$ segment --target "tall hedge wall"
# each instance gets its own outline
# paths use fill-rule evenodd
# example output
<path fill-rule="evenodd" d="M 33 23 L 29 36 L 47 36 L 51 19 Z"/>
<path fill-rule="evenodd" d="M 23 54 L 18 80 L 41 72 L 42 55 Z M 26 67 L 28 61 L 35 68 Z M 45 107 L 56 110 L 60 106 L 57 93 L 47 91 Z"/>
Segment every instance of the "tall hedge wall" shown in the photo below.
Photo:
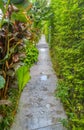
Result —
<path fill-rule="evenodd" d="M 61 99 L 64 104 L 69 120 L 69 126 L 70 130 L 83 130 L 84 128 L 84 0 L 51 0 L 52 17 L 49 22 L 49 29 L 51 29 L 50 34 L 51 32 L 50 40 L 51 54 L 54 66 L 55 69 L 59 77 L 58 93 L 57 94 Z"/>

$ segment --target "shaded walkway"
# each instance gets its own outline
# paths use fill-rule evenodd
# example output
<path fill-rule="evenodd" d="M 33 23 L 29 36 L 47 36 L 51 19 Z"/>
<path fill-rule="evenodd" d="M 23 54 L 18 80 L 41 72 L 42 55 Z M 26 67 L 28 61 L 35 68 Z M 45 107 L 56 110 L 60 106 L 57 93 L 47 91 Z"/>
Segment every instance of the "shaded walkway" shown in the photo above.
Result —
<path fill-rule="evenodd" d="M 49 54 L 49 49 L 44 36 L 42 36 L 42 37 L 39 43 L 38 42 L 39 56 L 39 60 L 36 65 L 34 65 L 31 69 L 31 79 L 30 81 L 25 88 L 22 94 L 20 101 L 18 113 L 16 116 L 15 122 L 12 127 L 11 130 L 64 130 L 63 126 L 62 125 L 59 121 L 60 117 L 62 119 L 66 118 L 65 112 L 64 111 L 62 105 L 59 100 L 54 97 L 54 92 L 56 88 L 56 85 L 57 79 L 54 73 L 54 71 L 52 67 L 52 65 Z"/>

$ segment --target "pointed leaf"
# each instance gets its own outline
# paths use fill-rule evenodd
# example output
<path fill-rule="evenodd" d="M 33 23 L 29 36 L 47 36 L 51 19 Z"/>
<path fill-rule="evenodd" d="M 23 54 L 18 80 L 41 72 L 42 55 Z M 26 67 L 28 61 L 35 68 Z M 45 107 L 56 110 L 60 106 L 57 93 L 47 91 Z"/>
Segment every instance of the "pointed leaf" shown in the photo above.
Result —
<path fill-rule="evenodd" d="M 0 8 L 4 13 L 4 4 L 3 0 L 0 0 Z"/>
<path fill-rule="evenodd" d="M 19 88 L 20 93 L 23 89 L 25 85 L 26 85 L 30 78 L 30 73 L 29 75 L 28 67 L 24 65 L 24 66 L 19 67 L 19 68 L 16 72 L 18 82 Z"/>
<path fill-rule="evenodd" d="M 20 12 L 14 13 L 16 12 L 12 13 L 12 20 L 15 20 L 26 23 L 27 21 L 27 19 L 24 13 Z"/>
<path fill-rule="evenodd" d="M 4 88 L 5 84 L 5 80 L 0 74 L 0 89 Z"/>

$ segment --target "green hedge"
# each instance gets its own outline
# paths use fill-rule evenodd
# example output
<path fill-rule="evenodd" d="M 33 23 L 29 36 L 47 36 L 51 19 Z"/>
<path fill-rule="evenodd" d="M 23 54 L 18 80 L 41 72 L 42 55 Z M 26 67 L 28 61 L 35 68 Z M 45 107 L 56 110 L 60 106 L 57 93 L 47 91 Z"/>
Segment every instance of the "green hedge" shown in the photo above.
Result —
<path fill-rule="evenodd" d="M 69 126 L 70 130 L 83 130 L 84 128 L 84 7 L 84 1 L 82 0 L 79 1 L 75 0 L 71 1 L 71 0 L 66 1 L 64 0 L 51 0 L 51 5 L 53 16 L 52 14 L 52 19 L 50 19 L 49 23 L 51 27 L 51 36 L 50 40 L 51 52 L 52 59 L 54 66 L 55 69 L 59 77 L 58 94 L 57 94 L 61 99 L 64 104 L 69 120 Z"/>

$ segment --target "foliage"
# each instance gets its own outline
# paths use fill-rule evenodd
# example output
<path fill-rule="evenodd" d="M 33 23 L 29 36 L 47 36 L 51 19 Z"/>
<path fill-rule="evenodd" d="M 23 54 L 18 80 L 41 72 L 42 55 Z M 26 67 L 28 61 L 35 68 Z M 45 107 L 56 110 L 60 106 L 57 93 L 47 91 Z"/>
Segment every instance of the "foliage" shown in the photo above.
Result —
<path fill-rule="evenodd" d="M 44 21 L 41 20 L 47 20 L 48 19 L 50 15 L 49 11 L 50 9 L 47 4 L 47 1 L 45 0 L 35 0 L 35 3 L 34 1 L 33 6 L 31 12 L 32 10 L 32 16 L 35 20 L 35 21 L 37 24 Z M 49 16 L 48 17 L 48 15 L 49 15 Z M 39 23 L 39 21 L 40 21 L 40 22 Z"/>
<path fill-rule="evenodd" d="M 25 1 L 23 0 L 10 0 L 10 3 L 17 4 L 23 3 Z M 3 0 L 4 3 L 7 3 L 8 0 Z"/>
<path fill-rule="evenodd" d="M 19 90 L 20 94 L 23 89 L 25 85 L 26 85 L 30 78 L 29 69 L 28 71 L 28 66 L 24 66 L 26 65 L 19 67 L 20 68 L 16 70 L 17 79 L 18 81 Z"/>
<path fill-rule="evenodd" d="M 14 89 L 10 88 L 8 91 L 8 100 L 11 101 L 11 105 L 0 105 L 0 115 L 4 116 L 3 117 L 2 123 L 1 121 L 0 124 L 0 130 L 9 130 L 10 128 L 10 124 L 12 124 L 14 117 L 17 111 L 17 107 L 18 103 L 19 99 L 18 101 L 20 95 L 19 94 L 18 89 L 12 88 Z"/>
<path fill-rule="evenodd" d="M 43 26 L 44 26 L 46 21 L 50 18 L 51 14 L 50 12 L 50 8 L 47 3 L 47 0 L 33 0 L 35 1 L 32 0 L 32 9 L 30 11 L 31 17 L 34 22 L 34 27 L 39 29 L 37 30 L 36 34 L 38 31 L 38 30 L 42 31 Z"/>
<path fill-rule="evenodd" d="M 29 68 L 36 62 L 37 62 L 38 58 L 38 49 L 34 46 L 36 45 L 28 45 L 28 49 L 27 47 L 26 52 L 27 57 L 24 61 L 27 65 Z"/>
<path fill-rule="evenodd" d="M 0 74 L 0 89 L 4 88 L 5 84 L 5 80 Z"/>
<path fill-rule="evenodd" d="M 9 0 L 12 2 L 16 4 L 18 4 L 25 1 L 23 0 Z"/>
<path fill-rule="evenodd" d="M 14 65 L 19 64 L 20 60 L 21 53 L 25 52 L 24 51 L 23 47 L 24 49 L 23 37 L 27 37 L 28 36 L 27 33 L 27 25 L 25 23 L 21 23 L 20 21 L 15 20 L 13 20 L 11 16 L 12 16 L 13 12 L 20 11 L 12 5 L 8 6 L 6 6 L 6 10 L 5 8 L 6 14 L 3 15 L 4 19 L 2 17 L 2 22 L 0 32 L 1 36 L 0 37 L 0 72 L 4 78 L 6 82 L 4 90 L 0 96 L 1 96 L 5 97 L 9 86 L 9 82 L 11 79 L 13 73 L 15 73 L 15 69 Z M 19 15 L 17 16 L 19 17 Z M 17 19 L 19 20 L 19 18 Z"/>
<path fill-rule="evenodd" d="M 18 97 L 26 84 L 30 78 L 30 73 L 29 75 L 30 69 L 30 68 L 33 64 L 33 63 L 37 61 L 38 53 L 36 46 L 36 44 L 38 41 L 41 35 L 42 24 L 42 20 L 44 20 L 45 21 L 47 13 L 48 13 L 48 8 L 44 6 L 46 6 L 46 4 L 41 4 L 41 1 L 35 2 L 37 1 L 29 2 L 28 0 L 24 0 L 22 3 L 23 0 L 0 0 L 0 8 L 2 12 L 2 16 L 0 18 L 0 74 L 3 78 L 0 77 L 0 83 L 2 82 L 4 86 L 4 88 L 1 87 L 0 92 L 0 100 L 10 98 L 10 100 L 15 99 L 15 95 L 18 101 L 18 98 Z M 16 109 L 15 107 L 17 103 L 18 102 L 14 100 L 16 103 L 13 103 L 12 106 L 5 106 L 1 105 L 0 108 L 0 114 L 2 115 L 3 119 L 0 125 L 0 129 L 9 130 L 10 124 L 12 123 L 13 119 L 12 113 L 15 114 Z M 14 94 L 14 90 L 16 90 L 10 86 L 12 86 L 12 81 L 16 79 L 16 75 L 17 75 L 18 84 L 19 88 L 19 95 L 17 92 Z M 10 88 L 11 90 L 12 96 L 9 94 Z M 17 3 L 22 2 L 20 4 L 16 4 Z M 36 12 L 34 9 L 34 8 L 37 10 Z M 38 16 L 42 16 L 42 18 L 40 17 Z M 13 4 L 14 2 L 15 4 L 15 5 Z M 34 4 L 37 3 L 39 4 Z M 40 13 L 39 11 L 40 9 Z M 28 44 L 27 42 L 28 40 Z"/>
<path fill-rule="evenodd" d="M 67 129 L 74 130 L 79 129 L 83 130 L 84 128 L 84 101 L 83 103 L 84 97 L 84 53 L 84 33 L 83 35 L 84 29 L 83 25 L 84 21 L 84 12 L 83 8 L 84 4 L 83 0 L 78 1 L 74 0 L 73 1 L 57 0 L 52 0 L 51 3 L 52 13 L 53 11 L 52 20 L 51 18 L 48 25 L 48 29 L 50 29 L 50 34 L 51 34 L 49 38 L 50 38 L 51 56 L 53 57 L 52 62 L 53 60 L 54 67 L 57 73 L 60 80 L 59 81 L 58 90 L 58 94 L 56 93 L 61 99 L 66 109 L 69 120 L 69 128 Z"/>
<path fill-rule="evenodd" d="M 16 20 L 20 22 L 27 23 L 27 17 L 23 14 L 25 13 L 23 13 L 19 11 L 20 12 L 15 13 L 17 12 L 12 13 L 12 20 Z"/>
<path fill-rule="evenodd" d="M 1 0 L 0 3 L 0 10 L 1 8 L 3 12 L 4 8 L 4 2 Z"/>
<path fill-rule="evenodd" d="M 26 55 L 25 51 L 28 50 L 29 45 L 28 47 L 27 47 L 24 41 L 24 37 L 25 39 L 28 38 L 30 42 L 31 43 L 35 43 L 37 40 L 37 35 L 35 34 L 37 30 L 33 26 L 32 27 L 33 23 L 27 13 L 23 10 L 21 10 L 12 4 L 9 5 L 9 1 L 10 2 L 9 0 L 6 5 L 7 6 L 3 6 L 4 10 L 3 15 L 3 17 L 1 21 L 1 25 L 0 34 L 1 34 L 0 39 L 0 72 L 1 74 L 4 78 L 6 82 L 5 86 L 4 91 L 1 91 L 1 93 L 0 97 L 2 97 L 6 98 L 6 96 L 10 82 L 13 76 L 15 76 L 15 72 L 18 67 L 19 66 L 23 64 L 24 66 L 24 64 L 20 62 L 25 62 L 22 60 L 27 60 L 28 56 L 28 54 Z M 29 7 L 28 12 L 31 8 L 31 7 L 29 4 Z M 33 47 L 34 50 L 34 48 L 32 45 L 31 48 Z M 31 62 L 30 64 L 32 64 Z M 2 3 L 3 5 L 3 2 Z"/>

